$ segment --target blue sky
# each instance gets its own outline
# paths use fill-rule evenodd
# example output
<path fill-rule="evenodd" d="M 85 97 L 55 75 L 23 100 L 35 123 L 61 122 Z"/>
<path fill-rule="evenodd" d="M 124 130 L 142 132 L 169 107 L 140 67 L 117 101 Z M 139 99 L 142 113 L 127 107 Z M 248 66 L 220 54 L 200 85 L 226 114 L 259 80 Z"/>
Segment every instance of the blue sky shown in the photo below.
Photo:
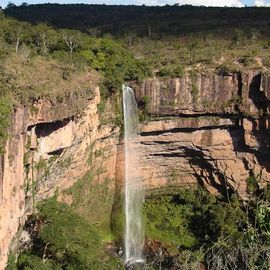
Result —
<path fill-rule="evenodd" d="M 17 4 L 15 5 L 19 5 L 23 2 L 26 2 L 30 4 L 45 3 L 49 2 L 60 3 L 73 3 L 104 4 L 136 4 L 140 5 L 144 4 L 149 5 L 161 5 L 179 3 L 180 5 L 183 4 L 204 5 L 207 6 L 235 6 L 239 7 L 247 5 L 250 6 L 254 5 L 261 6 L 270 6 L 270 0 L 66 0 L 68 1 L 62 0 L 24 0 L 11 0 L 11 2 Z M 0 6 L 5 7 L 10 0 L 0 0 Z"/>

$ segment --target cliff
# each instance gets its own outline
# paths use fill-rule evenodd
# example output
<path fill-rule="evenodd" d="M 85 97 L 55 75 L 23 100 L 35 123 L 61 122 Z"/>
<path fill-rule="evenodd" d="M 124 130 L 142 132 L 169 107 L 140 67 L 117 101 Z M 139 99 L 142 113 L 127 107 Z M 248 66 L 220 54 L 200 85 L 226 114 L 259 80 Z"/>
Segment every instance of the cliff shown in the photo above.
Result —
<path fill-rule="evenodd" d="M 52 103 L 47 100 L 38 100 L 31 109 L 19 106 L 14 111 L 9 131 L 9 138 L 5 147 L 5 154 L 1 157 L 0 178 L 0 248 L 1 252 L 0 263 L 0 270 L 5 268 L 10 247 L 13 251 L 19 244 L 24 223 L 29 215 L 33 212 L 37 202 L 50 197 L 70 187 L 89 170 L 94 174 L 96 183 L 102 183 L 103 179 L 115 179 L 116 153 L 119 134 L 119 129 L 112 124 L 101 125 L 98 110 L 100 99 L 99 88 L 92 85 L 93 91 L 91 95 L 80 102 L 83 113 L 76 113 L 72 108 L 79 98 L 70 97 L 58 103 Z M 113 193 L 114 184 L 112 180 L 110 185 Z M 89 84 L 94 83 L 89 80 Z"/>
<path fill-rule="evenodd" d="M 214 193 L 221 192 L 225 194 L 231 190 L 235 191 L 243 198 L 247 198 L 247 180 L 249 176 L 254 176 L 258 180 L 258 184 L 262 187 L 268 183 L 270 178 L 270 168 L 267 162 L 270 156 L 268 134 L 269 136 L 269 98 L 270 94 L 269 75 L 255 70 L 238 72 L 227 72 L 222 74 L 213 72 L 190 74 L 178 79 L 161 80 L 157 79 L 148 79 L 135 91 L 139 105 L 143 99 L 150 119 L 141 125 L 141 165 L 146 188 L 155 188 L 165 185 L 189 185 L 199 183 L 205 185 L 207 189 Z"/>
<path fill-rule="evenodd" d="M 211 193 L 224 193 L 235 191 L 244 199 L 248 198 L 247 187 L 247 177 L 255 176 L 260 186 L 265 186 L 269 181 L 270 168 L 268 163 L 269 157 L 269 101 L 270 91 L 269 76 L 255 70 L 238 72 L 217 72 L 212 71 L 187 74 L 181 78 L 160 80 L 155 78 L 145 80 L 141 85 L 135 87 L 137 100 L 143 112 L 147 112 L 147 120 L 141 123 L 139 147 L 140 159 L 140 168 L 146 190 L 170 185 L 185 186 L 203 184 Z M 111 193 L 115 192 L 115 186 L 121 188 L 124 173 L 123 144 L 119 142 L 120 130 L 113 123 L 113 107 L 111 99 L 105 104 L 106 112 L 100 112 L 100 92 L 95 83 L 89 81 L 93 89 L 91 96 L 69 96 L 64 100 L 53 103 L 46 100 L 37 100 L 32 108 L 17 106 L 14 111 L 9 131 L 10 135 L 5 147 L 5 152 L 0 161 L 0 248 L 1 252 L 0 270 L 6 265 L 9 249 L 15 249 L 20 240 L 20 235 L 27 216 L 33 212 L 37 201 L 45 199 L 58 193 L 61 199 L 67 201 L 72 199 L 61 195 L 61 191 L 66 190 L 88 171 L 93 172 L 95 184 L 99 185 L 107 178 Z M 80 111 L 72 109 L 75 103 L 80 104 Z M 107 121 L 102 119 L 106 113 Z"/>

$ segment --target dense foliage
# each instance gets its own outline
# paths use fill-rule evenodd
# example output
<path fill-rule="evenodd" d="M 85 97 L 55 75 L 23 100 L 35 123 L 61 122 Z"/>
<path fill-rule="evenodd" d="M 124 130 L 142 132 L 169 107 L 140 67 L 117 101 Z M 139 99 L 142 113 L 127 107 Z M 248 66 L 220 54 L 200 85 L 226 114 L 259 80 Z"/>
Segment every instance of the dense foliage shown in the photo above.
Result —
<path fill-rule="evenodd" d="M 64 69 L 66 65 L 72 65 L 73 68 L 85 68 L 97 70 L 102 72 L 106 81 L 105 85 L 111 90 L 117 90 L 125 80 L 140 80 L 150 73 L 143 61 L 134 58 L 131 53 L 127 50 L 118 42 L 108 37 L 100 38 L 95 38 L 88 34 L 73 30 L 65 29 L 58 30 L 43 24 L 39 24 L 35 26 L 8 18 L 5 18 L 4 14 L 0 13 L 1 18 L 0 27 L 0 41 L 1 45 L 0 54 L 3 58 L 10 57 L 11 53 L 15 52 L 21 55 L 25 59 L 25 64 L 38 55 L 45 56 L 60 61 Z M 72 70 L 63 70 L 62 78 L 67 79 L 69 74 Z M 67 66 L 66 69 L 71 68 Z"/>
<path fill-rule="evenodd" d="M 17 7 L 14 5 L 9 5 L 5 12 L 9 15 L 19 19 L 33 23 L 42 22 L 50 22 L 51 25 L 62 28 L 73 28 L 86 31 L 94 35 L 101 33 L 108 33 L 115 34 L 122 37 L 131 33 L 135 33 L 140 36 L 153 35 L 157 37 L 164 35 L 174 35 L 172 36 L 185 35 L 191 33 L 206 32 L 224 34 L 232 29 L 241 28 L 249 29 L 254 28 L 265 32 L 269 35 L 269 8 L 262 8 L 253 7 L 243 8 L 199 7 L 188 5 L 176 6 L 140 6 L 123 6 L 72 4 L 61 5 L 57 4 L 44 4 L 40 5 L 24 5 Z"/>
<path fill-rule="evenodd" d="M 244 269 L 248 270 L 255 269 L 267 270 L 269 266 L 270 242 L 270 215 L 268 195 L 269 191 L 269 186 L 264 191 L 260 191 L 260 195 L 245 203 L 239 201 L 235 195 L 229 198 L 217 198 L 209 194 L 204 189 L 168 189 L 163 192 L 154 193 L 147 198 L 145 205 L 146 231 L 146 235 L 152 239 L 155 239 L 163 244 L 166 251 L 173 255 L 174 259 L 169 261 L 165 259 L 159 258 L 164 267 L 180 265 L 186 265 L 187 269 L 199 269 L 201 262 L 204 262 L 208 269 Z"/>
<path fill-rule="evenodd" d="M 34 217 L 28 221 L 29 228 L 33 234 L 33 228 L 37 229 L 33 244 L 29 249 L 20 254 L 17 265 L 17 269 L 34 269 L 38 270 L 61 269 L 72 269 L 76 270 L 95 269 L 122 269 L 121 263 L 116 258 L 110 257 L 104 253 L 104 248 L 101 239 L 100 232 L 92 225 L 79 215 L 70 207 L 65 204 L 57 202 L 54 198 L 40 204 L 38 207 L 39 212 L 38 217 Z"/>
<path fill-rule="evenodd" d="M 249 270 L 254 269 L 267 270 L 269 265 L 270 221 L 269 198 L 269 187 L 247 203 L 240 202 L 234 194 L 228 199 L 215 197 L 202 188 L 194 189 L 174 188 L 172 187 L 148 194 L 144 207 L 147 242 L 151 251 L 146 256 L 147 262 L 144 269 L 189 269 L 198 270 L 203 262 L 208 269 L 244 269 Z M 109 242 L 105 235 L 103 217 L 108 215 L 106 206 L 111 205 L 102 195 L 102 187 L 99 191 L 100 198 L 84 198 L 81 202 L 78 196 L 85 192 L 94 196 L 97 192 L 94 187 L 90 188 L 89 181 L 85 177 L 66 194 L 73 194 L 74 200 L 71 206 L 58 202 L 53 198 L 38 205 L 39 213 L 28 221 L 27 226 L 33 237 L 33 244 L 27 247 L 24 252 L 20 254 L 17 265 L 12 268 L 11 261 L 8 269 L 59 269 L 122 269 L 122 264 L 117 258 L 110 256 L 104 252 L 104 243 Z M 155 244 L 151 245 L 150 238 L 161 245 L 159 249 L 155 251 Z M 101 212 L 98 206 L 103 204 L 105 212 Z M 94 200 L 98 208 L 96 213 L 93 209 Z"/>
<path fill-rule="evenodd" d="M 243 218 L 244 214 L 239 207 L 239 204 L 235 198 L 231 203 L 220 202 L 216 197 L 211 195 L 206 191 L 202 189 L 191 190 L 187 189 L 181 189 L 170 195 L 163 194 L 150 196 L 146 201 L 145 209 L 147 224 L 147 234 L 152 238 L 160 240 L 163 243 L 167 243 L 170 245 L 174 243 L 171 247 L 175 249 L 184 248 L 195 248 L 199 247 L 203 244 L 205 245 L 217 240 L 222 234 L 225 238 L 235 232 L 239 222 L 244 222 Z"/>

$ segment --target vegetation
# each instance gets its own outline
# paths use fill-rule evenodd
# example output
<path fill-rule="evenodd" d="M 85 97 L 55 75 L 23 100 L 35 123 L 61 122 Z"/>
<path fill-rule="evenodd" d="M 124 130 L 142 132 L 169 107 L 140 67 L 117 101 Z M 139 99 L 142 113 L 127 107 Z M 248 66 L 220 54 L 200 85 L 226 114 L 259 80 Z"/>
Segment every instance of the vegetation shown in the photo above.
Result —
<path fill-rule="evenodd" d="M 156 74 L 158 77 L 162 77 L 177 78 L 182 77 L 184 74 L 184 70 L 182 66 L 178 66 L 174 67 L 170 66 L 167 69 L 166 67 L 159 70 Z"/>
<path fill-rule="evenodd" d="M 33 101 L 43 97 L 58 102 L 72 97 L 74 105 L 69 108 L 79 113 L 83 107 L 85 98 L 91 96 L 93 91 L 89 85 L 89 80 L 97 81 L 101 75 L 102 103 L 99 107 L 100 111 L 104 110 L 104 106 L 108 97 L 120 90 L 122 82 L 132 80 L 139 81 L 154 73 L 159 77 L 181 77 L 187 69 L 218 68 L 219 72 L 225 75 L 228 68 L 238 70 L 247 67 L 252 67 L 268 69 L 267 56 L 270 50 L 268 38 L 269 34 L 269 8 L 210 8 L 189 6 L 141 7 L 90 5 L 77 4 L 73 5 L 44 4 L 40 5 L 23 5 L 19 7 L 11 3 L 6 10 L 0 12 L 0 83 L 1 92 L 0 109 L 1 114 L 0 125 L 0 142 L 1 148 L 7 137 L 7 128 L 13 104 L 23 103 L 32 106 Z M 119 108 L 119 96 L 112 98 L 115 103 L 116 118 L 114 124 L 121 125 L 122 117 Z M 196 89 L 192 86 L 192 96 L 196 102 Z M 20 22 L 5 15 L 36 24 L 32 25 L 25 22 Z M 109 118 L 103 121 L 113 121 Z M 74 95 L 79 102 L 75 102 Z M 129 14 L 128 20 L 125 14 Z"/>
<path fill-rule="evenodd" d="M 269 247 L 270 223 L 269 201 L 267 195 L 269 187 L 263 190 L 247 203 L 240 202 L 234 194 L 229 198 L 217 198 L 200 188 L 194 190 L 192 189 L 167 190 L 149 195 L 146 201 L 144 210 L 146 222 L 146 233 L 149 238 L 162 242 L 164 250 L 173 256 L 174 260 L 169 262 L 171 266 L 182 265 L 186 265 L 187 269 L 200 269 L 200 263 L 204 263 L 209 269 L 268 269 L 269 266 L 268 255 L 270 251 Z M 168 258 L 159 258 L 160 263 L 165 267 L 168 265 Z"/>
<path fill-rule="evenodd" d="M 111 224 L 110 220 L 114 196 L 113 192 L 109 190 L 109 179 L 105 179 L 103 183 L 99 184 L 93 184 L 93 173 L 87 172 L 84 177 L 74 184 L 75 185 L 65 192 L 68 196 L 72 196 L 72 200 L 71 207 L 83 217 L 90 223 L 93 224 L 103 237 L 102 240 L 108 242 L 113 240 L 113 236 L 111 233 Z M 97 170 L 97 174 L 99 173 Z"/>
<path fill-rule="evenodd" d="M 251 174 L 247 179 L 247 193 L 250 195 L 256 195 L 257 191 L 258 193 L 259 187 L 256 177 L 255 178 L 254 174 Z"/>
<path fill-rule="evenodd" d="M 10 121 L 11 106 L 10 101 L 7 97 L 8 96 L 2 96 L 4 97 L 0 98 L 0 155 L 4 152 L 4 148 L 3 150 L 5 140 L 7 139 L 7 129 L 9 125 Z"/>
<path fill-rule="evenodd" d="M 184 5 L 180 6 L 174 5 L 158 6 L 154 7 L 142 6 L 124 6 L 69 4 L 64 5 L 54 4 L 30 5 L 24 5 L 17 7 L 13 4 L 8 6 L 5 12 L 9 15 L 21 20 L 33 23 L 42 22 L 48 22 L 55 27 L 76 29 L 85 31 L 94 36 L 101 35 L 105 33 L 109 33 L 118 36 L 125 37 L 128 43 L 132 46 L 136 42 L 136 38 L 142 36 L 150 36 L 157 39 L 163 36 L 175 36 L 205 32 L 212 34 L 216 34 L 223 35 L 230 31 L 233 31 L 233 42 L 238 45 L 245 36 L 241 31 L 243 29 L 249 29 L 267 32 L 269 28 L 269 9 L 261 7 L 237 8 L 221 8 L 215 7 L 209 8 L 201 6 L 197 7 L 189 5 Z M 253 42 L 257 38 L 255 34 L 250 33 L 249 37 Z"/>
<path fill-rule="evenodd" d="M 56 29 L 44 24 L 39 24 L 34 26 L 24 22 L 20 22 L 5 16 L 0 10 L 0 58 L 1 62 L 0 69 L 0 151 L 3 152 L 3 146 L 7 136 L 7 129 L 9 125 L 13 104 L 20 104 L 32 107 L 34 102 L 41 98 L 48 99 L 52 102 L 68 102 L 72 98 L 72 106 L 68 106 L 75 114 L 81 112 L 85 104 L 85 100 L 92 96 L 94 87 L 98 80 L 102 86 L 105 98 L 120 90 L 124 81 L 133 80 L 138 81 L 151 74 L 147 64 L 144 60 L 135 59 L 130 51 L 124 48 L 121 43 L 109 37 L 99 38 L 93 37 L 88 34 L 74 30 L 64 29 Z M 118 120 L 115 124 L 119 124 Z"/>
<path fill-rule="evenodd" d="M 94 152 L 94 144 L 89 149 L 89 159 L 91 170 L 88 172 L 71 187 L 56 198 L 53 198 L 37 204 L 37 209 L 27 222 L 25 228 L 31 236 L 31 243 L 26 244 L 23 250 L 20 254 L 14 269 L 91 269 L 124 269 L 121 260 L 113 255 L 106 251 L 106 244 L 110 245 L 115 238 L 111 231 L 111 216 L 114 200 L 114 192 L 110 187 L 111 179 L 104 179 L 101 183 L 93 182 L 94 177 L 98 178 L 103 169 L 103 156 L 105 150 L 97 149 Z M 35 166 L 39 170 L 44 170 L 44 160 L 41 159 Z M 93 155 L 99 160 L 98 166 L 93 167 Z M 11 255 L 10 260 L 9 267 L 14 267 L 14 260 Z M 67 166 L 63 163 L 58 166 Z"/>
<path fill-rule="evenodd" d="M 201 188 L 190 189 L 170 187 L 148 194 L 144 207 L 144 213 L 146 225 L 146 237 L 161 243 L 162 254 L 148 241 L 150 252 L 147 256 L 147 262 L 146 269 L 172 269 L 177 266 L 186 267 L 185 269 L 198 269 L 202 263 L 209 269 L 263 269 L 267 270 L 269 265 L 268 261 L 270 234 L 270 216 L 268 195 L 269 187 L 261 190 L 257 197 L 247 203 L 240 202 L 234 194 L 228 198 L 217 198 Z M 112 205 L 102 195 L 102 188 L 98 187 L 101 198 L 91 198 L 97 191 L 94 186 L 89 190 L 91 179 L 88 174 L 66 193 L 74 197 L 71 206 L 58 202 L 54 198 L 38 204 L 38 214 L 29 219 L 27 226 L 32 235 L 33 243 L 20 254 L 17 264 L 17 269 L 123 269 L 122 263 L 117 258 L 106 254 L 104 245 L 112 240 L 108 235 L 108 222 L 104 223 L 111 211 L 107 211 L 106 205 Z M 11 255 L 9 267 L 14 267 L 14 259 Z M 86 191 L 90 196 L 84 196 Z M 97 207 L 95 212 L 93 206 Z M 117 219 L 121 219 L 118 214 Z"/>
<path fill-rule="evenodd" d="M 149 98 L 148 96 L 144 96 L 138 103 L 139 115 L 139 119 L 140 121 L 144 121 L 148 119 L 148 114 Z"/>
<path fill-rule="evenodd" d="M 37 216 L 32 217 L 28 222 L 29 229 L 32 229 L 34 225 L 38 228 L 35 234 L 33 245 L 19 256 L 17 265 L 18 269 L 43 269 L 45 270 L 54 269 L 123 269 L 122 264 L 115 258 L 110 257 L 104 253 L 104 248 L 102 245 L 100 233 L 94 226 L 90 224 L 82 217 L 76 213 L 68 205 L 58 202 L 54 199 L 51 199 L 39 204 L 38 208 L 39 212 Z"/>
<path fill-rule="evenodd" d="M 19 59 L 13 59 L 17 65 L 23 66 L 34 65 L 41 65 L 40 61 L 56 60 L 50 63 L 58 70 L 60 76 L 59 80 L 70 80 L 74 72 L 84 70 L 95 70 L 104 74 L 104 84 L 109 92 L 117 90 L 125 80 L 141 80 L 145 76 L 150 74 L 146 64 L 141 60 L 135 59 L 130 52 L 123 47 L 120 43 L 108 37 L 100 38 L 92 37 L 88 34 L 73 30 L 65 29 L 58 30 L 43 24 L 32 26 L 29 24 L 20 22 L 6 17 L 1 12 L 1 34 L 0 32 L 1 54 L 2 58 L 10 60 L 14 52 L 20 56 Z M 35 89 L 39 86 L 30 87 L 28 80 L 24 91 L 24 95 L 28 95 L 29 98 L 35 99 L 47 94 L 51 85 L 42 85 L 42 89 Z M 25 68 L 18 69 L 17 74 L 12 74 L 8 73 L 8 69 L 5 64 L 3 68 L 6 75 L 16 83 L 23 79 L 30 79 L 26 77 Z M 56 96 L 58 93 L 52 93 Z M 39 59 L 39 63 L 35 62 Z M 18 85 L 17 88 L 22 85 Z"/>
<path fill-rule="evenodd" d="M 145 209 L 147 224 L 147 235 L 152 238 L 160 241 L 168 245 L 175 251 L 182 248 L 187 249 L 194 249 L 199 247 L 203 244 L 208 245 L 212 242 L 216 241 L 220 235 L 228 236 L 232 234 L 243 217 L 244 213 L 239 208 L 235 208 L 236 201 L 232 201 L 232 204 L 225 203 L 218 201 L 216 197 L 211 195 L 206 191 L 202 189 L 188 190 L 190 189 L 179 189 L 175 194 L 167 195 L 152 195 L 146 200 Z M 159 207 L 157 207 L 157 201 L 158 203 Z"/>
<path fill-rule="evenodd" d="M 175 76 L 174 68 L 185 67 L 189 65 L 200 65 L 214 66 L 219 65 L 223 62 L 233 60 L 237 67 L 260 67 L 263 63 L 267 68 L 267 59 L 262 63 L 258 58 L 267 58 L 269 54 L 269 17 L 270 9 L 253 7 L 243 8 L 218 8 L 196 7 L 188 5 L 178 6 L 149 7 L 143 6 L 112 6 L 76 4 L 70 5 L 45 4 L 41 5 L 32 5 L 17 7 L 13 5 L 6 9 L 5 13 L 18 19 L 34 23 L 40 22 L 47 23 L 51 26 L 72 29 L 78 29 L 94 37 L 98 37 L 112 35 L 118 39 L 135 57 L 148 63 L 152 70 L 163 76 Z M 180 72 L 176 71 L 177 78 Z"/>

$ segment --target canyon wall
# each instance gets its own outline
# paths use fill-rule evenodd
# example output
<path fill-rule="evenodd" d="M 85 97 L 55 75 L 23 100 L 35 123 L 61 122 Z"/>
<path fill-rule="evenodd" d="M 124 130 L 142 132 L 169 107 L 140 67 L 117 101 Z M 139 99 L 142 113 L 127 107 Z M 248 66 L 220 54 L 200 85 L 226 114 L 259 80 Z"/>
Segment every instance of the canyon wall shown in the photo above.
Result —
<path fill-rule="evenodd" d="M 112 124 L 101 125 L 98 112 L 98 105 L 100 101 L 99 90 L 96 86 L 91 96 L 82 102 L 83 113 L 77 115 L 69 108 L 74 104 L 74 100 L 67 99 L 56 104 L 43 100 L 37 101 L 32 108 L 18 107 L 14 111 L 4 154 L 1 158 L 0 177 L 0 252 L 0 269 L 5 269 L 9 249 L 15 249 L 19 244 L 22 229 L 26 219 L 32 212 L 37 202 L 53 196 L 56 192 L 60 193 L 71 186 L 88 171 L 92 173 L 97 184 L 106 179 L 115 179 L 116 154 L 119 136 L 119 129 Z M 113 193 L 114 180 L 110 183 Z"/>
<path fill-rule="evenodd" d="M 270 120 L 269 113 L 270 81 L 268 75 L 255 70 L 240 72 L 217 72 L 211 71 L 188 74 L 179 79 L 147 79 L 140 85 L 135 86 L 136 97 L 145 121 L 140 124 L 140 139 L 139 143 L 140 169 L 146 189 L 153 189 L 165 186 L 188 186 L 200 183 L 213 193 L 224 193 L 235 191 L 243 198 L 248 198 L 247 187 L 247 178 L 255 175 L 261 188 L 269 182 L 270 166 L 268 162 L 270 156 L 269 129 Z M 18 106 L 14 111 L 9 131 L 10 135 L 5 147 L 5 153 L 0 159 L 0 270 L 6 265 L 9 248 L 14 249 L 18 244 L 19 238 L 16 233 L 20 234 L 27 216 L 32 213 L 37 201 L 50 197 L 70 187 L 88 171 L 93 172 L 95 184 L 99 184 L 105 179 L 110 179 L 109 184 L 113 193 L 116 184 L 122 187 L 124 170 L 123 145 L 119 140 L 121 131 L 113 123 L 113 101 L 108 100 L 106 112 L 99 113 L 98 108 L 100 101 L 99 89 L 96 87 L 88 97 L 71 97 L 53 104 L 44 100 L 37 101 L 32 108 Z M 105 122 L 99 117 L 105 114 L 110 114 Z M 73 109 L 75 103 L 80 108 L 79 112 Z"/>
<path fill-rule="evenodd" d="M 270 123 L 269 106 L 270 88 L 268 75 L 255 70 L 218 74 L 214 72 L 192 74 L 176 79 L 149 79 L 144 82 L 141 87 L 136 88 L 136 93 L 138 104 L 143 104 L 142 111 L 148 110 L 148 120 L 141 125 L 141 166 L 146 188 L 156 188 L 169 185 L 191 185 L 201 183 L 210 191 L 214 193 L 236 191 L 243 199 L 248 198 L 247 189 L 247 179 L 251 176 L 256 178 L 261 187 L 265 186 L 270 180 L 270 166 L 268 161 L 270 157 L 269 127 Z"/>

